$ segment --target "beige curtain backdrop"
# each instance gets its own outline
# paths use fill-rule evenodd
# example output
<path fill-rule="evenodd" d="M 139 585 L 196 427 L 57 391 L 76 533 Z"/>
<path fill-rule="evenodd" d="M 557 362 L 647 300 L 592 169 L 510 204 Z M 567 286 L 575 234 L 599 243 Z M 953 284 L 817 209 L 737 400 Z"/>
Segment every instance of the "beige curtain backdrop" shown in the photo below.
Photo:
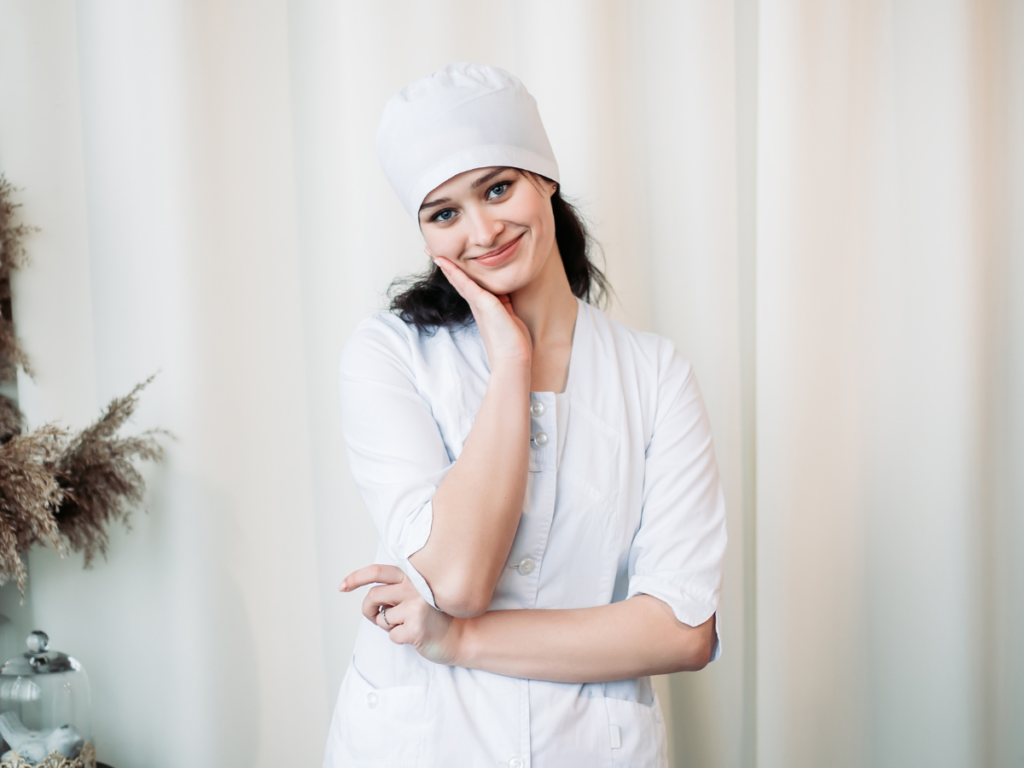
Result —
<path fill-rule="evenodd" d="M 374 533 L 347 472 L 340 437 L 335 369 L 342 344 L 358 320 L 381 306 L 392 277 L 425 267 L 418 234 L 378 169 L 372 139 L 383 104 L 402 85 L 456 59 L 493 63 L 519 75 L 537 99 L 563 172 L 563 187 L 592 219 L 616 293 L 613 316 L 672 338 L 694 362 L 711 414 L 730 514 L 721 660 L 701 672 L 658 680 L 670 721 L 675 766 L 754 768 L 1019 766 L 1024 747 L 1024 323 L 1024 5 L 1018 0 L 636 0 L 295 2 L 1 0 L 0 5 L 0 169 L 20 188 L 24 219 L 42 228 L 28 243 L 34 261 L 14 281 L 15 323 L 38 373 L 18 381 L 18 396 L 33 425 L 52 419 L 83 426 L 109 400 L 159 369 L 137 417 L 137 428 L 161 425 L 176 434 L 163 465 L 147 469 L 150 508 L 114 536 L 108 557 L 89 571 L 44 549 L 31 553 L 29 594 L 23 605 L 11 585 L 0 590 L 0 649 L 7 657 L 34 626 L 84 663 L 92 679 L 95 733 L 101 759 L 118 766 L 319 766 L 330 713 L 359 626 L 358 597 L 336 594 L 338 580 L 373 556 Z"/>

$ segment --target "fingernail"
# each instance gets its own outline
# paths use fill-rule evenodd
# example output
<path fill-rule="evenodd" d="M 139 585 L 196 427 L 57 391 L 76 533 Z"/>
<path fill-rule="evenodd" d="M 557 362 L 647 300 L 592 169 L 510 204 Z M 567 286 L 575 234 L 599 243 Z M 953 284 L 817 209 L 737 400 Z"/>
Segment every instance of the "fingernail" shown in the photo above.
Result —
<path fill-rule="evenodd" d="M 343 580 L 339 586 L 339 590 L 342 591 L 347 591 L 347 581 Z"/>

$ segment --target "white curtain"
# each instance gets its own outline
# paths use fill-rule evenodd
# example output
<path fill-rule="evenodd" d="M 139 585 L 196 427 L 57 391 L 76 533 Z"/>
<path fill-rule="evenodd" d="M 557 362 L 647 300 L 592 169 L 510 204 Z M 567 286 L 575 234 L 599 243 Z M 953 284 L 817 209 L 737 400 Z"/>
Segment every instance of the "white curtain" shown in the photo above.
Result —
<path fill-rule="evenodd" d="M 383 102 L 402 85 L 456 59 L 493 63 L 519 75 L 537 99 L 563 172 L 563 187 L 592 219 L 616 294 L 613 316 L 672 338 L 694 362 L 711 414 L 731 516 L 721 659 L 703 672 L 661 679 L 677 766 L 788 768 L 830 766 L 1015 766 L 1024 756 L 1024 565 L 1024 201 L 1024 5 L 1018 0 L 448 1 L 200 0 L 169 2 L 6 0 L 0 4 L 0 168 L 21 191 L 23 219 L 42 228 L 27 244 L 34 262 L 14 280 L 14 320 L 38 375 L 19 379 L 18 396 L 33 425 L 52 419 L 83 426 L 108 400 L 159 369 L 135 421 L 174 432 L 165 463 L 148 469 L 149 503 L 91 571 L 44 549 L 32 552 L 26 602 L 9 586 L 0 591 L 0 651 L 11 656 L 27 630 L 38 626 L 88 668 L 100 759 L 120 767 L 319 765 L 331 707 L 359 625 L 358 597 L 336 594 L 338 580 L 373 556 L 374 533 L 347 472 L 340 439 L 335 368 L 342 343 L 359 319 L 381 306 L 391 278 L 424 267 L 419 236 L 378 169 L 372 142 Z"/>

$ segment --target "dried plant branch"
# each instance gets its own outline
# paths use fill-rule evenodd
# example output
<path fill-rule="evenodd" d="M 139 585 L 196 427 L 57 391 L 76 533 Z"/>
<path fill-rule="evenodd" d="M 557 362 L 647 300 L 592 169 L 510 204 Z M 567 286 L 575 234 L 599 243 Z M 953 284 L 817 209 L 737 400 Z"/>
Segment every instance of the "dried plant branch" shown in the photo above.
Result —
<path fill-rule="evenodd" d="M 127 524 L 132 508 L 143 501 L 146 481 L 134 465 L 135 460 L 159 460 L 163 455 L 157 437 L 169 434 L 161 430 L 150 430 L 133 437 L 118 437 L 118 432 L 134 413 L 141 390 L 152 381 L 152 376 L 124 397 L 114 399 L 96 422 L 76 435 L 51 424 L 23 435 L 24 419 L 15 402 L 0 395 L 0 585 L 14 577 L 23 595 L 28 573 L 20 555 L 36 543 L 53 544 L 63 553 L 67 548 L 84 553 L 87 568 L 98 554 L 105 554 L 109 543 L 108 525 L 115 520 Z M 17 222 L 13 186 L 0 174 L 0 380 L 13 379 L 19 365 L 31 375 L 28 358 L 17 341 L 12 321 L 10 279 L 11 271 L 28 263 L 24 239 L 39 229 Z"/>
<path fill-rule="evenodd" d="M 0 447 L 0 584 L 5 583 L 13 575 L 23 595 L 27 576 L 27 571 L 19 553 L 40 542 L 48 542 L 63 551 L 56 519 L 52 512 L 62 501 L 64 493 L 52 471 L 51 464 L 60 455 L 66 436 L 66 431 L 51 424 L 25 435 L 14 436 Z"/>
<path fill-rule="evenodd" d="M 23 240 L 29 235 L 40 230 L 36 227 L 17 222 L 15 211 L 22 205 L 14 202 L 14 193 L 18 190 L 0 173 L 0 280 L 9 280 L 10 270 L 24 266 L 29 262 Z"/>
<path fill-rule="evenodd" d="M 13 437 L 22 433 L 24 425 L 24 418 L 16 403 L 8 397 L 0 396 L 0 444 L 6 443 Z"/>
<path fill-rule="evenodd" d="M 13 326 L 10 289 L 10 271 L 26 265 L 29 261 L 23 239 L 40 230 L 36 227 L 17 221 L 16 211 L 21 205 L 14 202 L 14 194 L 16 190 L 4 176 L 0 174 L 0 380 L 8 380 L 14 377 L 19 365 L 31 374 L 28 358 L 18 343 Z"/>
<path fill-rule="evenodd" d="M 33 373 L 27 356 L 21 348 L 14 331 L 13 323 L 10 319 L 0 316 L 0 381 L 9 381 L 16 376 L 19 365 L 31 376 Z"/>
<path fill-rule="evenodd" d="M 127 524 L 132 508 L 143 501 L 146 482 L 134 465 L 136 459 L 155 461 L 162 457 L 164 451 L 157 441 L 158 435 L 169 435 L 163 430 L 150 430 L 134 437 L 117 437 L 117 431 L 129 420 L 137 406 L 139 392 L 152 381 L 151 377 L 135 387 L 127 396 L 113 400 L 99 420 L 71 439 L 55 464 L 54 473 L 64 495 L 55 515 L 60 532 L 72 550 L 84 553 L 87 568 L 98 554 L 105 555 L 109 542 L 107 527 L 114 520 Z"/>

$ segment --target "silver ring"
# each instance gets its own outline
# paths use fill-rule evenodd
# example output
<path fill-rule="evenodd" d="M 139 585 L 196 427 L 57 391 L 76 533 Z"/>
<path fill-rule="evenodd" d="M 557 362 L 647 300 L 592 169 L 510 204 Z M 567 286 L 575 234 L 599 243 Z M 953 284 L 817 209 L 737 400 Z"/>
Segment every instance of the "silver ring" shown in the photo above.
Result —
<path fill-rule="evenodd" d="M 392 627 L 391 623 L 387 620 L 386 616 L 386 612 L 387 608 L 383 608 L 380 612 L 383 619 L 388 628 Z"/>

